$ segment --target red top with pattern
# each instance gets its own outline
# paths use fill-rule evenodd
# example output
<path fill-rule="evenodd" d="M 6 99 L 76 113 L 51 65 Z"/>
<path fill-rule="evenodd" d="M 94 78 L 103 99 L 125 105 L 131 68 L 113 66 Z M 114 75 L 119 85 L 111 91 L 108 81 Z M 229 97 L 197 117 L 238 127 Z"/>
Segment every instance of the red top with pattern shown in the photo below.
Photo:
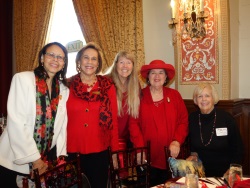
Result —
<path fill-rule="evenodd" d="M 110 107 L 112 114 L 112 124 L 108 130 L 106 126 L 100 126 L 100 108 L 101 102 L 97 100 L 98 101 L 88 101 L 78 97 L 74 93 L 73 86 L 70 87 L 70 91 L 69 98 L 67 102 L 68 125 L 67 128 L 67 151 L 71 153 L 78 152 L 82 154 L 86 154 L 104 151 L 111 145 L 113 151 L 118 149 L 118 139 L 117 116 L 117 109 L 116 92 L 113 84 L 107 92 L 110 102 Z M 98 94 L 99 82 L 97 82 L 94 86 L 90 92 L 94 92 Z"/>

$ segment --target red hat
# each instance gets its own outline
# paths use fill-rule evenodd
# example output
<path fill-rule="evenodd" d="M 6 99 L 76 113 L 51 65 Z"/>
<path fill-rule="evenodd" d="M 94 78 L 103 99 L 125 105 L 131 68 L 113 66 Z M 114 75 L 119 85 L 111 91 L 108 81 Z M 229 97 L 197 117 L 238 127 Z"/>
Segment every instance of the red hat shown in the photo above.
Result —
<path fill-rule="evenodd" d="M 164 61 L 160 60 L 155 60 L 151 62 L 149 62 L 151 63 L 147 65 L 143 65 L 141 68 L 141 72 L 140 70 L 142 77 L 144 77 L 146 79 L 148 75 L 148 72 L 153 69 L 164 69 L 170 81 L 171 80 L 172 80 L 175 75 L 175 71 L 174 67 L 170 64 L 166 64 Z"/>

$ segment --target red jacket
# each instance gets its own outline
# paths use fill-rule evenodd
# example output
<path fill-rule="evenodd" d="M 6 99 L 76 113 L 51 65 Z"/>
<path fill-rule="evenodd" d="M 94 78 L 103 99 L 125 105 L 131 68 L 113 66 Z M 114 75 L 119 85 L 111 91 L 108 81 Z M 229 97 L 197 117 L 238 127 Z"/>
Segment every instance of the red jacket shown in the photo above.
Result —
<path fill-rule="evenodd" d="M 188 115 L 186 107 L 182 98 L 178 91 L 170 88 L 163 87 L 163 91 L 164 95 L 163 104 L 165 105 L 161 105 L 162 110 L 157 109 L 153 102 L 149 87 L 149 86 L 142 90 L 142 95 L 140 107 L 140 116 L 139 120 L 142 133 L 144 140 L 144 145 L 149 140 L 151 144 L 151 161 L 152 166 L 158 168 L 162 169 L 166 169 L 166 162 L 165 157 L 164 146 L 169 146 L 170 143 L 175 140 L 182 144 L 185 140 L 188 133 Z"/>
<path fill-rule="evenodd" d="M 104 151 L 110 146 L 112 147 L 112 150 L 118 150 L 118 138 L 117 115 L 117 110 L 116 91 L 114 85 L 112 85 L 108 92 L 108 95 L 111 103 L 112 115 L 113 128 L 111 130 L 103 131 L 103 129 L 99 124 L 99 108 L 101 103 L 99 101 L 95 102 L 89 102 L 75 96 L 71 87 L 70 89 L 69 100 L 68 98 L 67 105 L 68 122 L 67 129 L 67 152 L 79 152 L 82 154 L 86 154 Z M 98 81 L 97 83 L 92 90 L 98 87 Z"/>

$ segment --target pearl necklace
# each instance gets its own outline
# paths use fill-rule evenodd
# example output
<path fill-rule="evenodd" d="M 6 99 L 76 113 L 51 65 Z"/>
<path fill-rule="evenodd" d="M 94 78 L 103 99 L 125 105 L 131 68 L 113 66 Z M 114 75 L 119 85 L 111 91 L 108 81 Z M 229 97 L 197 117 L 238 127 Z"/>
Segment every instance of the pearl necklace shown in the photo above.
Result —
<path fill-rule="evenodd" d="M 199 115 L 199 124 L 200 132 L 200 136 L 202 143 L 205 147 L 209 145 L 211 143 L 215 130 L 216 116 L 216 110 L 215 112 L 214 119 L 213 128 L 210 139 L 207 144 L 204 144 L 203 137 L 202 136 L 201 127 L 200 114 Z"/>

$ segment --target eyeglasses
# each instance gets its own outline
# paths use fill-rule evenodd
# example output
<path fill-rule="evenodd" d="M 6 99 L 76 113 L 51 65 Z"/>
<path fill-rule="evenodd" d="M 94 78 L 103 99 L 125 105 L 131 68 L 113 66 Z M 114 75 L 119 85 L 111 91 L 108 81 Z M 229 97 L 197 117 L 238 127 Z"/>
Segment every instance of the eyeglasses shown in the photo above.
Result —
<path fill-rule="evenodd" d="M 55 59 L 56 57 L 57 61 L 64 62 L 66 58 L 59 55 L 55 55 L 54 53 L 50 53 L 46 52 L 45 55 L 48 55 L 46 56 L 50 59 Z"/>

